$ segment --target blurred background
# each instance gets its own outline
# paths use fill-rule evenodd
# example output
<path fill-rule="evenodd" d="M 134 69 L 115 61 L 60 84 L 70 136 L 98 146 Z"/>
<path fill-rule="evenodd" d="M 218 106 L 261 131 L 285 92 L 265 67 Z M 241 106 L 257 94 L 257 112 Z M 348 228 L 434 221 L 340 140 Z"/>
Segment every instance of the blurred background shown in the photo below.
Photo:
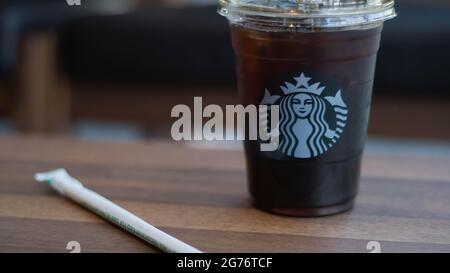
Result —
<path fill-rule="evenodd" d="M 175 104 L 193 104 L 193 96 L 203 96 L 204 103 L 227 104 L 237 103 L 234 61 L 227 21 L 216 13 L 217 0 L 81 0 L 81 5 L 69 6 L 66 0 L 1 0 L 0 5 L 0 135 L 23 134 L 63 135 L 80 138 L 126 141 L 170 137 L 170 126 L 174 120 L 170 118 L 170 111 Z M 436 143 L 450 143 L 450 0 L 396 0 L 399 17 L 386 23 L 377 65 L 372 111 L 369 132 L 372 151 L 387 147 L 385 140 L 408 147 L 420 140 L 432 145 Z"/>

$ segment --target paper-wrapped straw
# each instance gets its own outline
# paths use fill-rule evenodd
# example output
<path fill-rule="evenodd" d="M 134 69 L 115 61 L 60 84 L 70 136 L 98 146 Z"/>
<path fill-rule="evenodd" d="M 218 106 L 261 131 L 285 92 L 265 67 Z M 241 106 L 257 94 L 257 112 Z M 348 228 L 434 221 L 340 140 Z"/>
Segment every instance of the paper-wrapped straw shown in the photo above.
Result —
<path fill-rule="evenodd" d="M 151 225 L 133 214 L 98 194 L 86 188 L 76 179 L 70 176 L 65 169 L 60 169 L 44 173 L 39 173 L 35 175 L 35 179 L 40 182 L 46 182 L 60 194 L 69 198 L 105 219 L 113 223 L 164 251 L 174 253 L 202 253 L 199 250 L 175 238 Z"/>

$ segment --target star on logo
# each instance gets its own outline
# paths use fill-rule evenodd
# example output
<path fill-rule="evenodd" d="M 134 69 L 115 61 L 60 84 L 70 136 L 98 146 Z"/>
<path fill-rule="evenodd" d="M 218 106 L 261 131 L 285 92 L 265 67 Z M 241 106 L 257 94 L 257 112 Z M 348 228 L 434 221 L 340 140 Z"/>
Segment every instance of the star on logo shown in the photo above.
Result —
<path fill-rule="evenodd" d="M 303 74 L 305 73 L 300 73 L 302 74 L 298 77 L 294 77 L 294 78 L 297 82 L 296 88 L 297 87 L 309 87 L 309 86 L 308 82 L 312 79 L 309 77 L 307 77 Z"/>
<path fill-rule="evenodd" d="M 321 95 L 326 86 L 320 87 L 321 83 L 319 82 L 312 84 L 308 84 L 311 79 L 310 77 L 306 77 L 304 73 L 301 73 L 299 77 L 293 77 L 296 81 L 296 85 L 293 84 L 289 82 L 285 82 L 284 85 L 280 86 L 280 88 L 285 95 L 292 94 L 290 93 L 302 92 L 309 93 L 317 95 Z"/>

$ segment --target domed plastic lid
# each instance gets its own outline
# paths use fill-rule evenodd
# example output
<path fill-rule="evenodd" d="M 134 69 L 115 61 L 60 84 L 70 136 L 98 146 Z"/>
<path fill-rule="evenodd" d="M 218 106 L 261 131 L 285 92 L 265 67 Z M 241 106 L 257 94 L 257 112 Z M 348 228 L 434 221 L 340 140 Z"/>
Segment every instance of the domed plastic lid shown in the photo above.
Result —
<path fill-rule="evenodd" d="M 315 28 L 352 28 L 365 25 L 383 22 L 396 16 L 393 0 L 219 0 L 220 4 L 219 13 L 227 17 L 233 23 L 252 25 L 256 27 L 277 28 L 304 28 L 308 29 Z"/>

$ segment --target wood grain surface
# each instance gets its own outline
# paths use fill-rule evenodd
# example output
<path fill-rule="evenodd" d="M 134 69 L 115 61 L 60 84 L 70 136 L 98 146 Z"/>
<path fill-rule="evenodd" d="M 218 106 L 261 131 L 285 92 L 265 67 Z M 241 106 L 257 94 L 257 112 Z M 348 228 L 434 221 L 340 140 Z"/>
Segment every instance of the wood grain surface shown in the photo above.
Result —
<path fill-rule="evenodd" d="M 59 138 L 25 137 L 0 137 L 0 252 L 68 252 L 65 247 L 69 241 L 79 241 L 82 252 L 157 252 L 158 250 L 60 196 L 44 185 L 39 184 L 33 180 L 33 173 L 63 167 L 88 187 L 106 197 L 167 232 L 206 252 L 366 252 L 367 243 L 373 240 L 381 242 L 381 252 L 450 252 L 450 156 L 422 155 L 418 156 L 386 155 L 366 155 L 364 159 L 360 193 L 354 209 L 344 214 L 318 218 L 299 218 L 278 216 L 255 210 L 249 203 L 246 187 L 243 151 L 198 149 L 184 143 L 164 142 L 116 143 L 92 142 Z"/>

